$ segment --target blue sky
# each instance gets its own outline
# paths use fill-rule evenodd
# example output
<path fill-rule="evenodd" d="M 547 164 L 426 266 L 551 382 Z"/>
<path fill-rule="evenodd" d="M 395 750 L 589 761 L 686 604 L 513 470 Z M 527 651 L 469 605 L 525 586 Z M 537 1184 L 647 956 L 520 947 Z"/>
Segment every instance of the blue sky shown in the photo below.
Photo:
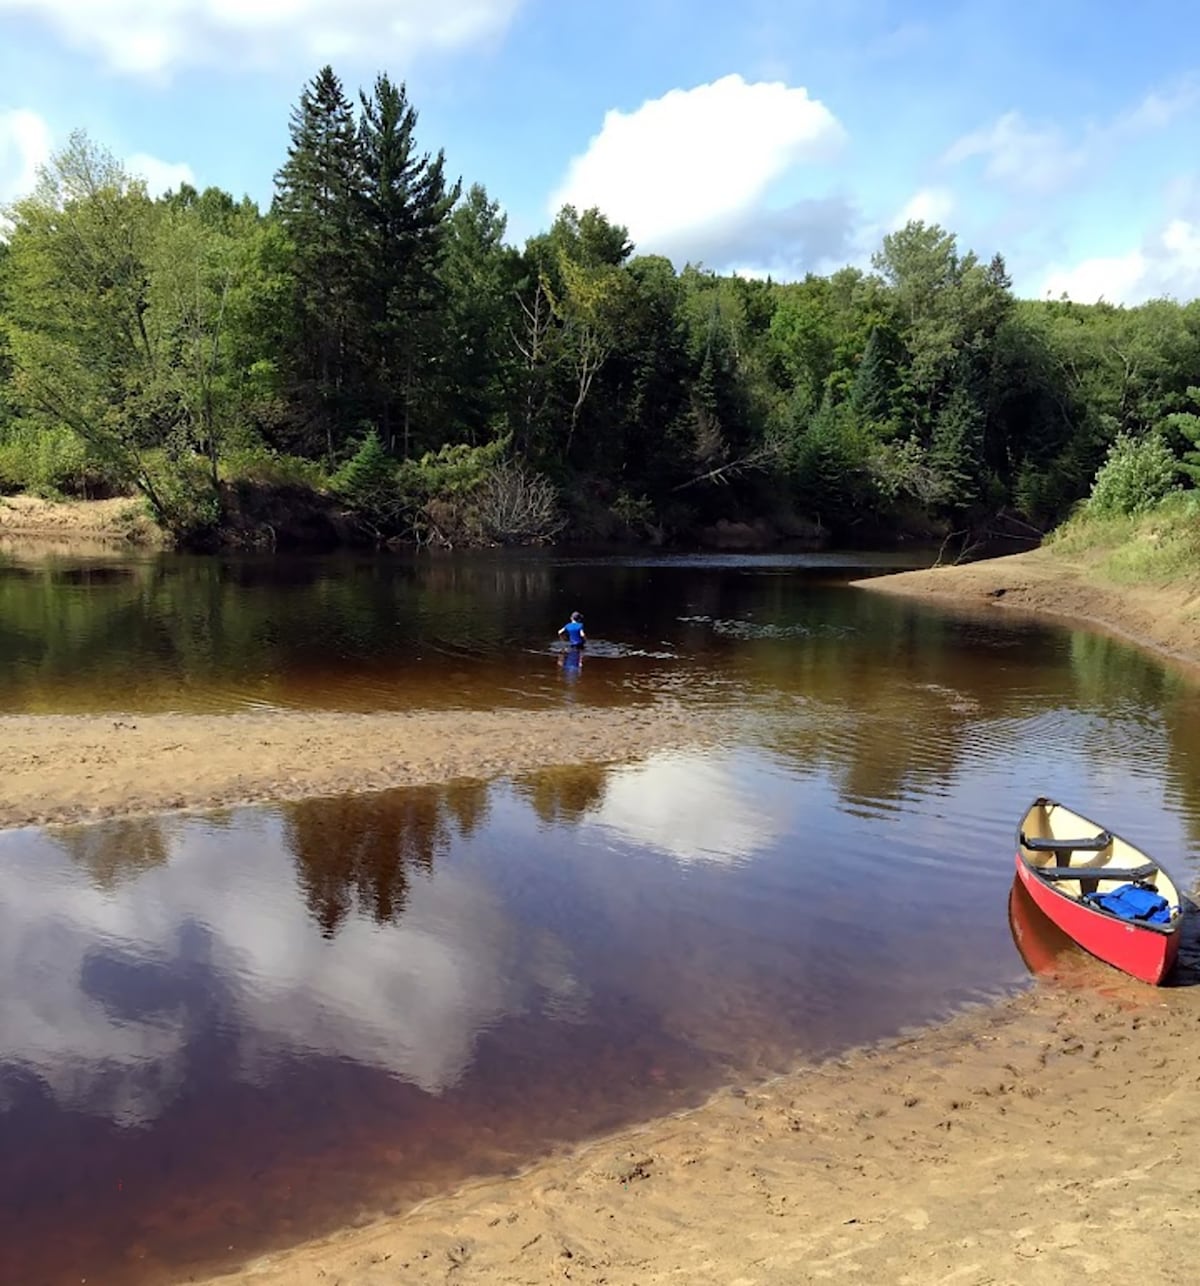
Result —
<path fill-rule="evenodd" d="M 348 0 L 0 0 L 0 200 L 20 193 L 38 161 L 74 127 L 82 127 L 160 187 L 187 177 L 267 201 L 287 144 L 287 115 L 305 81 L 327 60 L 353 91 L 381 70 L 406 81 L 420 116 L 420 144 L 445 150 L 451 172 L 484 184 L 508 211 L 514 241 L 544 228 L 561 200 L 600 207 L 629 226 L 640 249 L 725 270 L 789 277 L 867 260 L 883 235 L 910 214 L 943 223 L 983 256 L 1001 250 L 1023 295 L 1059 294 L 1133 302 L 1162 293 L 1200 294 L 1200 11 L 1182 0 L 1146 0 L 1141 8 L 1108 0 L 1043 0 L 1039 5 L 985 0 L 740 0 Z"/>

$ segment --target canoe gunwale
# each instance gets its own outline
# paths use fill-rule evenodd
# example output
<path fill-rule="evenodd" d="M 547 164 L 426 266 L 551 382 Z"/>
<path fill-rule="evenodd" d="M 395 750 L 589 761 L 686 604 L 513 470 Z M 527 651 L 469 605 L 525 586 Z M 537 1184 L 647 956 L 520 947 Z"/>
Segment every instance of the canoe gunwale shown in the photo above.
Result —
<path fill-rule="evenodd" d="M 1026 849 L 1025 821 L 1036 807 L 1057 805 L 1058 801 L 1045 797 L 1037 797 L 1023 813 L 1017 832 L 1017 859 L 1031 875 L 1035 877 L 1041 887 L 1051 892 L 1065 903 L 1083 910 L 1105 921 L 1113 921 L 1133 928 L 1163 935 L 1170 935 L 1177 932 L 1182 918 L 1182 899 L 1175 880 L 1162 864 L 1139 848 L 1107 828 L 1100 828 L 1111 840 L 1119 840 L 1141 855 L 1167 878 L 1179 899 L 1167 924 L 1128 920 L 1071 894 L 1058 886 L 1058 880 L 1043 879 L 1039 866 L 1025 855 L 1027 851 L 1049 851 Z M 1104 868 L 1093 868 L 1079 867 L 1079 878 L 1081 882 L 1089 879 L 1102 880 Z"/>
<path fill-rule="evenodd" d="M 1185 900 L 1170 872 L 1160 862 L 1148 858 L 1144 851 L 1113 833 L 1111 838 L 1150 862 L 1171 889 L 1172 917 L 1166 924 L 1129 920 L 1083 900 L 1082 889 L 1088 882 L 1095 886 L 1106 880 L 1103 866 L 1079 866 L 1080 895 L 1069 894 L 1058 881 L 1039 877 L 1039 864 L 1031 859 L 1021 843 L 1027 822 L 1036 808 L 1058 806 L 1077 817 L 1082 816 L 1053 800 L 1039 796 L 1024 813 L 1017 833 L 1016 864 L 1018 879 L 1043 913 L 1083 949 L 1115 968 L 1152 985 L 1160 985 L 1175 966 L 1178 955 Z M 1106 878 L 1115 882 L 1121 880 L 1118 874 Z M 1111 867 L 1119 873 L 1124 867 Z"/>

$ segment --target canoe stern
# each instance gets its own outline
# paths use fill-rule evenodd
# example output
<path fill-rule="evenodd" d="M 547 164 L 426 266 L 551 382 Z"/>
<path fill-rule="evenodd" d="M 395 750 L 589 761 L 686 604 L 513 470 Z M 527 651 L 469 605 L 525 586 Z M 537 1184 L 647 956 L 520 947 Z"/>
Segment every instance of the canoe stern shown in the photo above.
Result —
<path fill-rule="evenodd" d="M 1036 875 L 1019 850 L 1016 855 L 1017 874 L 1031 898 L 1043 913 L 1082 947 L 1098 958 L 1152 985 L 1159 985 L 1170 972 L 1176 961 L 1179 944 L 1179 918 L 1170 925 L 1160 928 L 1123 920 L 1092 908 L 1050 886 Z"/>

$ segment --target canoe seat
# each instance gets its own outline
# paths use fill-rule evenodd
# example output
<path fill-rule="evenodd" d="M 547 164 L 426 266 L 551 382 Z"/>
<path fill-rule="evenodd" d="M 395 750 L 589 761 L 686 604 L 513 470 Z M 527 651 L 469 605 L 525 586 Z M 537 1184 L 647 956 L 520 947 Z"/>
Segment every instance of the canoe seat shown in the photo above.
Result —
<path fill-rule="evenodd" d="M 1115 868 L 1079 866 L 1033 867 L 1039 876 L 1050 881 L 1067 880 L 1115 880 L 1125 882 L 1135 882 L 1147 879 L 1158 872 L 1158 866 L 1152 861 L 1138 867 L 1121 869 Z"/>
<path fill-rule="evenodd" d="M 1106 830 L 1092 837 L 1073 839 L 1044 838 L 1040 837 L 1035 838 L 1027 837 L 1023 832 L 1020 836 L 1021 845 L 1031 851 L 1037 852 L 1056 851 L 1070 852 L 1075 851 L 1100 851 L 1108 847 L 1112 841 L 1112 836 Z"/>

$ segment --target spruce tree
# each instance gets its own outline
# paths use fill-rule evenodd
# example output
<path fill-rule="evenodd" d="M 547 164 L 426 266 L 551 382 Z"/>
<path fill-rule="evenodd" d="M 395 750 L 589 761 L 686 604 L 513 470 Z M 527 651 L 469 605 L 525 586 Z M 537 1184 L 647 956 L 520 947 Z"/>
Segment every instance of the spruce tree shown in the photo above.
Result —
<path fill-rule="evenodd" d="M 445 299 L 437 273 L 443 254 L 448 216 L 460 196 L 461 184 L 446 185 L 443 152 L 434 157 L 416 152 L 417 113 L 408 100 L 405 85 L 379 75 L 370 97 L 362 93 L 359 145 L 363 174 L 363 213 L 371 260 L 372 285 L 368 295 L 368 362 L 384 439 L 407 454 L 423 437 L 423 413 L 434 396 L 434 357 L 445 343 L 438 324 Z"/>
<path fill-rule="evenodd" d="M 332 458 L 354 421 L 354 390 L 363 342 L 363 289 L 367 259 L 359 146 L 353 113 L 337 75 L 326 65 L 306 87 L 291 116 L 289 157 L 276 176 L 275 210 L 294 247 L 295 321 L 292 349 L 285 360 L 304 418 L 316 418 L 323 423 L 327 454 Z"/>
<path fill-rule="evenodd" d="M 521 320 L 515 297 L 521 269 L 517 253 L 504 245 L 506 219 L 498 203 L 490 199 L 482 185 L 473 185 L 448 219 L 448 233 L 439 277 L 446 299 L 444 346 L 440 401 L 452 426 L 474 445 L 490 436 L 488 432 L 502 421 L 514 395 L 518 354 L 514 338 Z"/>
<path fill-rule="evenodd" d="M 871 331 L 850 391 L 850 405 L 861 423 L 885 423 L 891 418 L 893 411 L 893 392 L 896 380 L 895 344 L 888 342 L 890 337 L 877 325 Z"/>
<path fill-rule="evenodd" d="M 984 437 L 985 417 L 970 387 L 964 383 L 958 383 L 935 419 L 929 450 L 929 461 L 936 471 L 945 497 L 944 508 L 951 513 L 964 513 L 982 498 L 986 471 L 984 459 Z"/>

